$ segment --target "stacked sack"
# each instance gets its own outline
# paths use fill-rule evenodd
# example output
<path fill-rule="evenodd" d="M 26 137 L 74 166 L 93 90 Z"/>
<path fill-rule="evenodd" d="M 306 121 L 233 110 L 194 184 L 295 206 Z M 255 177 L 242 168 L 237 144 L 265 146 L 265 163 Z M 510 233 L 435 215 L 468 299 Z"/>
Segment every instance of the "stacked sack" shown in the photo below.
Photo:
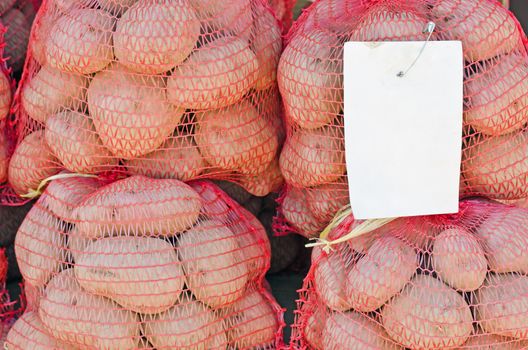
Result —
<path fill-rule="evenodd" d="M 210 182 L 196 181 L 186 184 L 176 179 L 152 179 L 138 175 L 114 181 L 76 175 L 53 180 L 28 214 L 17 233 L 15 247 L 18 261 L 28 295 L 28 310 L 14 325 L 7 337 L 6 349 L 107 349 L 272 349 L 281 346 L 282 310 L 264 286 L 263 279 L 270 262 L 270 249 L 265 230 L 255 217 Z"/>
<path fill-rule="evenodd" d="M 481 199 L 461 201 L 459 214 L 424 217 L 399 218 L 363 236 L 344 240 L 334 245 L 327 253 L 323 247 L 315 247 L 312 257 L 312 267 L 305 280 L 298 307 L 292 345 L 293 349 L 509 349 L 520 349 L 528 347 L 528 210 Z M 356 225 L 352 219 L 344 221 L 332 231 L 331 236 L 336 239 L 352 231 Z"/>
<path fill-rule="evenodd" d="M 399 41 L 426 40 L 427 34 L 422 31 L 430 20 L 437 25 L 430 40 L 460 40 L 463 46 L 465 63 L 464 86 L 464 119 L 461 197 L 477 195 L 514 203 L 528 199 L 528 137 L 526 125 L 528 121 L 528 57 L 525 47 L 526 37 L 515 17 L 497 2 L 490 0 L 372 0 L 368 1 L 348 0 L 322 0 L 314 3 L 293 26 L 287 37 L 287 43 L 278 66 L 278 82 L 284 104 L 287 129 L 287 138 L 280 157 L 280 168 L 287 184 L 281 199 L 281 221 L 277 225 L 279 230 L 293 230 L 308 236 L 316 236 L 334 216 L 339 209 L 348 203 L 347 175 L 345 164 L 343 122 L 343 44 L 347 41 Z"/>
<path fill-rule="evenodd" d="M 217 1 L 195 0 L 80 0 L 72 1 L 48 0 L 43 2 L 31 32 L 28 57 L 22 79 L 15 100 L 18 142 L 9 166 L 9 183 L 16 194 L 23 195 L 37 188 L 41 181 L 63 170 L 85 174 L 116 173 L 186 181 L 199 178 L 212 178 L 236 181 L 253 194 L 262 196 L 278 188 L 283 183 L 278 164 L 278 153 L 284 137 L 281 117 L 282 107 L 276 81 L 276 70 L 282 46 L 281 27 L 272 10 L 262 0 L 237 0 Z"/>

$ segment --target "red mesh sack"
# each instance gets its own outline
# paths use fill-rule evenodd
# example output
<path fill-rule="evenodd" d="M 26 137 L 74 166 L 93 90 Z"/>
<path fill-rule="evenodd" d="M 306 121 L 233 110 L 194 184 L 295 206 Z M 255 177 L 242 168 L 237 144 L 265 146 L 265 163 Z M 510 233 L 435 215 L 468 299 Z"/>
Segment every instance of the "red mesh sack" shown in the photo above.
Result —
<path fill-rule="evenodd" d="M 345 221 L 333 228 L 328 237 L 332 243 L 327 251 L 324 245 L 314 247 L 312 254 L 312 266 L 304 282 L 296 314 L 292 345 L 294 349 L 518 349 L 528 347 L 528 279 L 527 274 L 528 210 L 481 199 L 461 201 L 459 214 L 396 219 L 362 236 L 350 239 L 349 233 L 359 230 L 357 223 Z"/>
<path fill-rule="evenodd" d="M 528 197 L 528 136 L 526 127 L 528 120 L 528 55 L 525 48 L 527 39 L 515 17 L 497 1 L 485 0 L 365 0 L 320 0 L 312 4 L 300 17 L 287 35 L 285 48 L 280 60 L 277 73 L 279 87 L 284 103 L 287 138 L 280 157 L 280 168 L 288 186 L 282 200 L 296 201 L 312 210 L 296 209 L 293 212 L 301 222 L 288 220 L 290 228 L 308 235 L 326 225 L 343 203 L 348 203 L 346 185 L 348 176 L 345 165 L 343 121 L 343 46 L 345 41 L 400 41 L 425 40 L 428 36 L 422 32 L 430 20 L 437 24 L 430 40 L 462 40 L 465 62 L 464 87 L 464 123 L 461 197 L 478 195 L 500 200 L 518 200 Z M 283 217 L 291 216 L 291 210 L 282 205 Z M 322 201 L 321 197 L 334 199 L 335 205 Z M 307 198 L 298 201 L 299 191 Z M 299 216 L 311 217 L 302 220 Z"/>
<path fill-rule="evenodd" d="M 187 184 L 175 179 L 151 179 L 140 175 L 107 183 L 92 177 L 64 177 L 52 181 L 25 218 L 16 236 L 15 247 L 18 263 L 27 289 L 28 313 L 15 324 L 7 338 L 8 349 L 78 349 L 253 349 L 274 349 L 282 346 L 282 310 L 262 283 L 270 262 L 270 248 L 265 230 L 257 219 L 210 182 L 198 181 Z"/>
<path fill-rule="evenodd" d="M 282 140 L 282 105 L 276 82 L 276 68 L 282 48 L 281 27 L 273 12 L 263 0 L 236 0 L 220 1 L 198 0 L 79 0 L 73 1 L 49 0 L 43 2 L 32 30 L 25 70 L 14 103 L 19 141 L 10 164 L 9 181 L 15 192 L 21 195 L 37 187 L 42 180 L 62 170 L 86 174 L 116 173 L 183 180 L 206 178 L 230 180 L 243 184 L 248 190 L 266 194 L 280 185 L 282 178 L 278 175 L 278 153 Z"/>

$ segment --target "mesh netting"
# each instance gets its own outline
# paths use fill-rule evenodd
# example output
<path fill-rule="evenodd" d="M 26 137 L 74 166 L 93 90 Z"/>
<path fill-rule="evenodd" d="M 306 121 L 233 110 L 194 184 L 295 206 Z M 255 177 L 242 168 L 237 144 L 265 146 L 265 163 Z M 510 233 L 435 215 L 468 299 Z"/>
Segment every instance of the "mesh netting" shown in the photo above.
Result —
<path fill-rule="evenodd" d="M 278 66 L 278 83 L 284 104 L 287 138 L 280 157 L 280 167 L 288 186 L 282 196 L 282 215 L 276 226 L 278 231 L 295 230 L 309 237 L 326 225 L 343 203 L 348 203 L 346 186 L 347 176 L 345 164 L 343 125 L 343 46 L 345 41 L 392 41 L 425 40 L 428 36 L 423 31 L 430 20 L 437 24 L 431 40 L 461 40 L 463 46 L 465 62 L 464 87 L 464 119 L 461 197 L 478 195 L 500 200 L 521 200 L 528 197 L 528 137 L 526 125 L 528 121 L 528 57 L 525 47 L 526 37 L 514 16 L 496 1 L 486 0 L 320 0 L 311 5 L 301 16 L 288 33 L 286 45 Z M 322 198 L 332 198 L 335 202 L 330 204 Z"/>
<path fill-rule="evenodd" d="M 528 347 L 528 257 L 528 210 L 481 199 L 461 201 L 459 214 L 397 219 L 368 234 L 335 245 L 329 253 L 317 246 L 312 253 L 312 267 L 305 280 L 296 312 L 292 348 L 299 349 L 518 349 Z M 331 234 L 335 240 L 349 230 L 346 223 L 334 229 Z"/>
<path fill-rule="evenodd" d="M 25 218 L 16 236 L 15 247 L 19 267 L 24 278 L 28 301 L 28 312 L 16 322 L 7 338 L 7 345 L 9 349 L 182 349 L 274 349 L 282 346 L 282 310 L 262 283 L 270 264 L 270 248 L 265 229 L 255 217 L 210 182 L 196 181 L 188 185 L 175 179 L 152 179 L 141 176 L 133 176 L 107 184 L 96 178 L 64 178 L 53 180 Z"/>
<path fill-rule="evenodd" d="M 37 187 L 43 179 L 64 170 L 87 174 L 115 173 L 185 181 L 203 178 L 224 179 L 238 182 L 251 192 L 263 196 L 282 184 L 278 163 L 278 153 L 284 134 L 282 123 L 282 105 L 276 81 L 276 69 L 282 48 L 281 25 L 269 5 L 262 0 L 229 0 L 225 1 L 195 0 L 78 0 L 74 1 L 48 0 L 43 2 L 31 32 L 28 55 L 21 83 L 15 97 L 16 126 L 19 140 L 10 164 L 9 183 L 17 194 L 22 195 Z"/>

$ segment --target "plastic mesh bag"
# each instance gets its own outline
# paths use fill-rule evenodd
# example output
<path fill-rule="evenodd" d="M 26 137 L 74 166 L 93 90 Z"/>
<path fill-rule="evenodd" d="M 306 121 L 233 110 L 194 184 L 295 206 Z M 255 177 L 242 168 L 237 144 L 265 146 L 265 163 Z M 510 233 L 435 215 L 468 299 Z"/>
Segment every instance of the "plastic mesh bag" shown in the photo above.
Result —
<path fill-rule="evenodd" d="M 95 174 L 114 172 L 121 174 L 177 179 L 184 181 L 201 178 L 210 178 L 237 181 L 252 192 L 269 192 L 282 182 L 278 175 L 278 153 L 282 140 L 282 105 L 276 82 L 276 68 L 282 48 L 281 27 L 273 12 L 263 0 L 236 0 L 220 1 L 198 0 L 79 0 L 73 1 L 49 0 L 43 2 L 32 30 L 26 67 L 15 100 L 19 143 L 10 165 L 9 181 L 16 193 L 23 194 L 37 187 L 41 180 L 64 169 L 72 172 Z"/>
<path fill-rule="evenodd" d="M 323 246 L 316 246 L 312 253 L 312 267 L 305 280 L 298 305 L 292 347 L 302 349 L 519 349 L 528 346 L 527 297 L 528 280 L 527 271 L 528 210 L 481 199 L 461 201 L 459 214 L 396 219 L 370 233 L 333 245 L 328 254 Z M 333 229 L 330 235 L 332 241 L 350 232 L 349 221 Z"/>
<path fill-rule="evenodd" d="M 42 349 L 139 349 L 219 349 L 234 348 L 274 349 L 281 346 L 282 310 L 261 283 L 270 263 L 270 246 L 265 230 L 257 219 L 212 183 L 200 181 L 188 185 L 175 179 L 151 179 L 141 176 L 134 176 L 106 184 L 99 179 L 72 177 L 53 180 L 26 217 L 17 234 L 15 244 L 18 263 L 27 288 L 29 314 L 21 318 L 8 334 L 8 349 L 30 349 L 42 342 Z"/>
<path fill-rule="evenodd" d="M 343 127 L 343 46 L 345 41 L 402 41 L 425 40 L 428 36 L 422 32 L 430 20 L 437 25 L 430 40 L 461 40 L 465 57 L 463 156 L 462 162 L 461 197 L 480 195 L 499 200 L 516 200 L 528 197 L 528 136 L 526 128 L 528 120 L 528 57 L 525 47 L 526 37 L 514 16 L 496 1 L 486 0 L 373 0 L 369 1 L 351 0 L 340 1 L 321 0 L 312 4 L 300 17 L 287 35 L 285 47 L 278 66 L 278 82 L 284 104 L 287 138 L 280 157 L 280 167 L 288 186 L 282 200 L 293 202 L 302 191 L 312 206 L 326 206 L 328 212 L 319 210 L 303 210 L 297 214 L 309 217 L 302 222 L 290 222 L 289 227 L 308 235 L 326 225 L 337 211 L 320 200 L 321 193 L 331 193 L 338 209 L 340 202 L 348 202 L 345 186 L 347 176 L 345 164 Z M 289 206 L 283 203 L 283 218 L 288 215 Z M 278 229 L 287 230 L 289 225 L 278 223 Z"/>

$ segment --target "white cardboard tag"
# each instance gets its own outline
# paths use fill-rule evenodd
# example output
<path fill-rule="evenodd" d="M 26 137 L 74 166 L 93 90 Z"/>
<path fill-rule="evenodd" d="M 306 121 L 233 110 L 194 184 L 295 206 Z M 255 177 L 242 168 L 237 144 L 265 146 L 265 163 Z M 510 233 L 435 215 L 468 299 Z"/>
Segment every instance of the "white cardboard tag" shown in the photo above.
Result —
<path fill-rule="evenodd" d="M 459 187 L 462 140 L 463 97 L 463 59 L 461 41 L 429 41 L 412 68 L 401 78 L 397 73 L 407 70 L 415 60 L 425 42 L 385 42 L 381 43 L 347 42 L 344 48 L 344 109 L 345 147 L 350 199 L 354 217 L 358 219 L 367 219 L 452 213 L 458 212 Z"/>

